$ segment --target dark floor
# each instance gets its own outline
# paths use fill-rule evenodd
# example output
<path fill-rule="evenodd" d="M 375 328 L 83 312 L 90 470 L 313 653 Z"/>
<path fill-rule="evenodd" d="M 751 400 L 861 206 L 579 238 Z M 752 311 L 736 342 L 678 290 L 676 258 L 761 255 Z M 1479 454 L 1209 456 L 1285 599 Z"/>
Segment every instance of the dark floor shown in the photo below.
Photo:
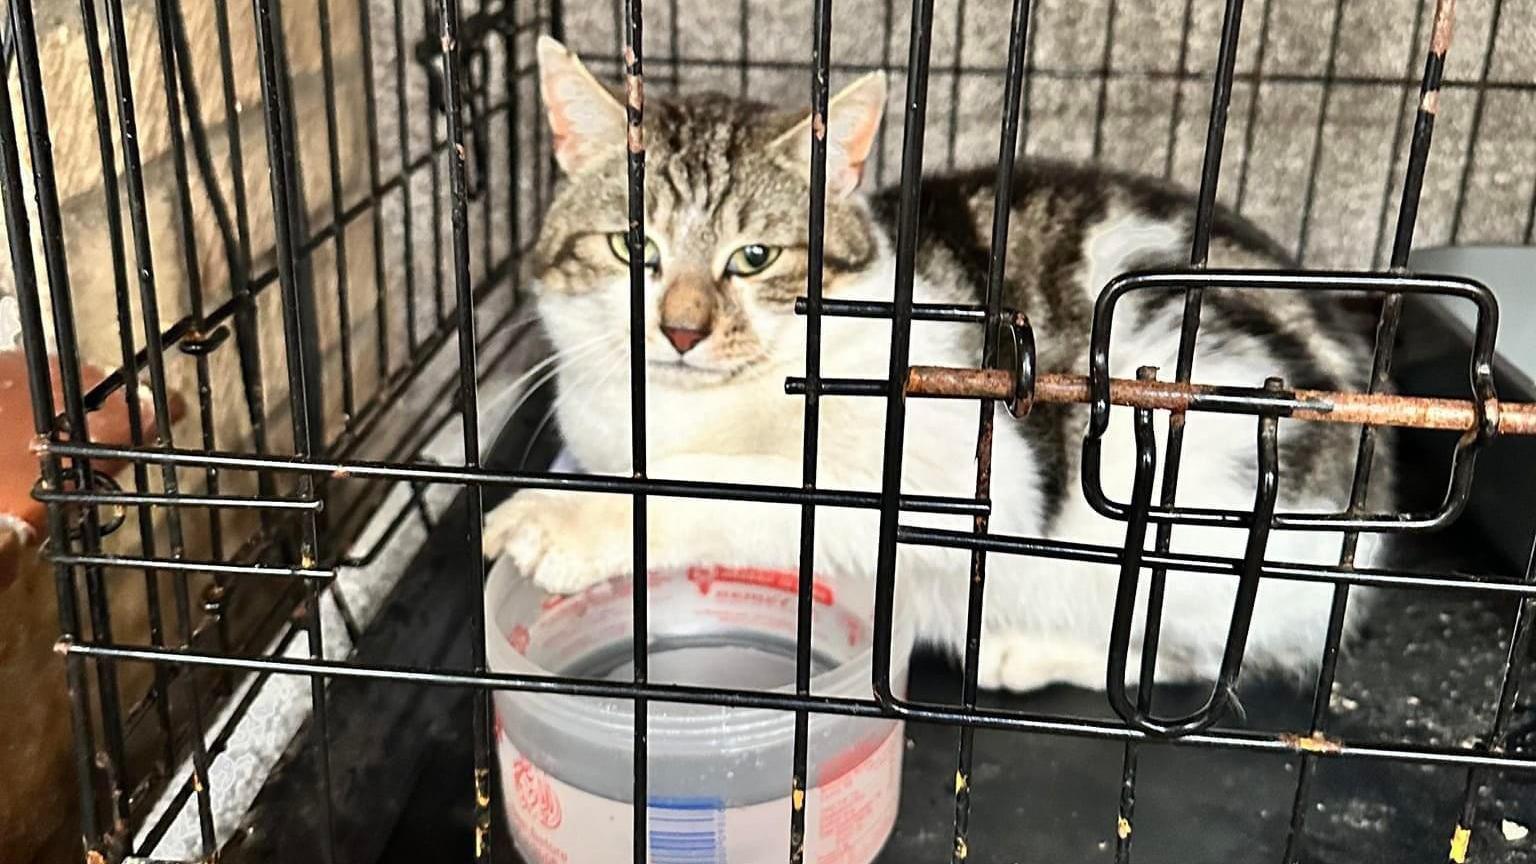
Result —
<path fill-rule="evenodd" d="M 337 864 L 415 864 L 471 860 L 469 696 L 463 692 L 340 680 L 331 684 L 331 751 Z M 1460 746 L 1480 739 L 1491 720 L 1513 616 L 1512 604 L 1420 591 L 1383 594 L 1365 636 L 1341 661 L 1328 729 L 1341 740 Z M 976 735 L 970 859 L 985 862 L 1107 862 L 1113 860 L 1117 802 L 1124 747 L 1103 741 L 981 731 Z M 1270 862 L 1279 860 L 1288 834 L 1297 775 L 1296 758 L 1166 745 L 1142 747 L 1133 840 L 1137 862 Z M 1446 860 L 1468 774 L 1465 770 L 1334 759 L 1322 761 L 1307 803 L 1302 862 L 1366 864 Z M 467 563 L 462 513 L 446 519 L 359 648 L 371 662 L 459 666 L 467 659 L 467 593 L 461 585 Z M 880 860 L 886 864 L 950 861 L 956 731 L 950 727 L 911 725 L 898 827 Z M 325 832 L 318 823 L 312 753 L 305 737 L 257 801 L 249 834 L 224 860 L 293 864 L 318 861 Z M 1478 807 L 1469 861 L 1505 863 L 1536 861 L 1536 836 L 1507 841 L 1503 826 L 1536 828 L 1536 790 L 1527 779 L 1490 776 Z M 1397 557 L 1419 568 L 1510 573 L 1471 528 L 1400 544 Z M 1248 728 L 1305 730 L 1311 695 L 1304 686 L 1246 682 L 1241 693 Z M 995 697 L 998 704 L 1043 713 L 1109 717 L 1103 694 L 1058 687 L 1032 695 Z M 953 700 L 955 669 L 926 654 L 915 659 L 912 686 L 916 699 Z M 496 834 L 499 861 L 514 862 L 499 821 Z M 1159 695 L 1160 704 L 1172 704 L 1195 694 L 1173 689 Z"/>
<path fill-rule="evenodd" d="M 1487 727 L 1509 616 L 1422 597 L 1389 599 L 1382 608 L 1393 622 L 1349 655 L 1343 666 L 1331 727 L 1339 738 L 1449 744 L 1477 738 Z M 979 861 L 1107 862 L 1113 860 L 1117 798 L 1124 747 L 1114 743 L 982 730 L 976 736 L 970 849 Z M 1296 760 L 1222 750 L 1153 746 L 1141 748 L 1134 842 L 1136 862 L 1217 862 L 1279 861 L 1286 841 L 1296 780 Z M 1445 860 L 1467 772 L 1356 761 L 1323 761 L 1308 805 L 1304 861 L 1366 864 Z M 898 828 L 881 859 L 886 864 L 950 861 L 955 729 L 910 724 Z M 379 864 L 469 859 L 469 822 L 463 779 L 471 774 L 467 735 L 439 741 Z M 1512 843 L 1503 838 L 1502 820 L 1536 828 L 1536 791 L 1529 784 L 1495 779 L 1481 806 L 1470 861 L 1536 862 L 1531 840 Z M 1245 690 L 1244 702 L 1252 727 L 1305 729 L 1307 695 L 1279 685 Z M 1103 695 L 1059 688 L 997 701 L 1030 711 L 1104 716 Z M 955 672 L 941 659 L 926 655 L 914 665 L 914 697 L 948 698 Z M 1453 647 L 1452 656 L 1436 656 L 1412 635 L 1429 633 Z"/>
<path fill-rule="evenodd" d="M 1330 728 L 1341 739 L 1451 744 L 1474 740 L 1487 729 L 1510 617 L 1486 607 L 1421 595 L 1385 598 L 1375 632 L 1343 661 Z M 976 736 L 970 850 L 978 861 L 1107 862 L 1113 860 L 1116 805 L 1124 748 L 1115 743 L 982 730 Z M 1218 862 L 1279 861 L 1286 841 L 1297 774 L 1296 760 L 1222 750 L 1148 745 L 1141 750 L 1134 841 L 1136 862 Z M 1358 864 L 1445 860 L 1467 772 L 1359 761 L 1323 761 L 1307 806 L 1305 861 Z M 468 735 L 438 738 L 379 863 L 468 860 L 470 833 L 464 781 L 471 773 Z M 932 725 L 909 725 L 899 827 L 881 858 L 886 864 L 950 861 L 956 730 Z M 1536 789 L 1526 783 L 1494 778 L 1480 806 L 1470 861 L 1536 862 L 1532 841 L 1506 842 L 1500 823 L 1536 827 Z M 1250 727 L 1305 729 L 1308 695 L 1283 685 L 1245 689 L 1244 700 Z M 1029 711 L 1106 716 L 1102 694 L 1058 688 L 997 702 Z M 914 697 L 949 699 L 956 673 L 938 657 L 922 656 L 914 666 Z"/>

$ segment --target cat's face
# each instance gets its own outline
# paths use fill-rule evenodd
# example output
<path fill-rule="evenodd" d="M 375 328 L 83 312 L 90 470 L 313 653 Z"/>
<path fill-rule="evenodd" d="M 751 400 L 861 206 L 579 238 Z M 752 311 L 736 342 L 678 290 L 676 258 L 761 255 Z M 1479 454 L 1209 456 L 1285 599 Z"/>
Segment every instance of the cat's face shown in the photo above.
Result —
<path fill-rule="evenodd" d="M 646 347 L 648 378 L 678 386 L 708 386 L 804 354 L 804 320 L 794 314 L 794 300 L 807 292 L 810 119 L 720 96 L 700 96 L 670 101 L 648 100 L 645 111 Z M 611 338 L 615 353 L 628 344 L 630 283 L 627 229 L 626 117 L 621 104 L 563 47 L 548 39 L 540 41 L 541 84 L 558 160 L 566 178 L 544 218 L 533 261 L 541 313 L 558 349 Z M 885 96 L 883 76 L 868 76 L 836 96 L 829 110 L 826 220 L 823 275 L 826 294 L 869 270 L 880 252 L 877 232 L 862 201 L 854 194 L 877 130 Z"/>

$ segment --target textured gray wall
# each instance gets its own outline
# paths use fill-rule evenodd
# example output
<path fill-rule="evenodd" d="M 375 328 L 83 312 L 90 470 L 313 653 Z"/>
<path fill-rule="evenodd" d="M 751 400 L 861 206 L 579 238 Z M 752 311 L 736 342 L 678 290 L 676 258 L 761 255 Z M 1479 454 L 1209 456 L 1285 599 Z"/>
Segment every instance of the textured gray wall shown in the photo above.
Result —
<path fill-rule="evenodd" d="M 1316 266 L 1363 267 L 1385 260 L 1434 0 L 1267 0 L 1246 5 L 1220 195 Z M 1170 177 L 1188 187 L 1197 184 L 1223 5 L 1219 0 L 1036 0 L 1025 131 L 1028 154 L 1087 160 L 1095 157 L 1095 126 L 1102 92 L 1104 118 L 1096 156 L 1107 164 Z M 1491 32 L 1495 0 L 1462 0 L 1417 235 L 1417 243 L 1529 243 L 1536 182 L 1536 0 L 1504 0 L 1495 32 Z M 787 103 L 807 103 L 812 5 L 808 0 L 785 5 L 758 0 L 650 0 L 645 8 L 648 87 L 714 88 Z M 935 9 L 928 121 L 927 170 L 993 164 L 996 154 L 1010 11 L 1004 0 L 939 1 Z M 911 5 L 904 0 L 835 0 L 834 16 L 834 87 L 867 68 L 890 68 L 894 87 L 878 177 L 884 183 L 896 182 Z M 616 73 L 618 5 L 609 2 L 570 0 L 565 9 L 568 42 L 597 68 Z"/>

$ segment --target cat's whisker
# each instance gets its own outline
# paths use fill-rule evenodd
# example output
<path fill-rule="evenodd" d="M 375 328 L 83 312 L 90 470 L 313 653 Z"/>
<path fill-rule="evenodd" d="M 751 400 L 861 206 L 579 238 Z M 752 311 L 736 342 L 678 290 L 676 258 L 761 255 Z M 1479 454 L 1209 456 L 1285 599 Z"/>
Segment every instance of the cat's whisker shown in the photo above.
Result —
<path fill-rule="evenodd" d="M 531 365 L 524 373 L 507 386 L 507 390 L 514 390 L 524 385 L 530 379 L 536 376 L 552 364 L 558 363 L 579 355 L 603 343 L 606 339 L 602 334 L 568 349 L 556 349 L 548 356 Z"/>
<path fill-rule="evenodd" d="M 549 422 L 555 417 L 560 407 L 578 394 L 588 394 L 601 391 L 613 378 L 615 373 L 627 366 L 622 361 L 623 352 L 613 350 L 607 360 L 606 365 L 594 364 L 594 369 L 570 382 L 569 386 L 562 389 L 533 431 L 518 464 L 518 470 L 522 470 L 525 466 L 533 448 Z"/>
<path fill-rule="evenodd" d="M 559 354 L 555 353 L 533 364 L 521 375 L 506 386 L 508 391 L 516 390 L 524 386 L 528 380 L 539 374 L 551 364 L 559 360 Z"/>
<path fill-rule="evenodd" d="M 505 331 L 504 339 L 509 343 L 517 342 L 527 337 L 530 329 L 541 322 L 536 312 L 527 312 L 500 325 Z"/>
<path fill-rule="evenodd" d="M 535 427 L 531 434 L 518 463 L 518 470 L 525 468 L 533 448 L 549 423 L 555 416 L 561 406 L 576 393 L 600 388 L 601 383 L 585 379 L 597 377 L 597 373 L 591 371 L 570 382 L 568 386 L 560 389 L 556 397 Z M 610 377 L 605 374 L 604 378 Z"/>
<path fill-rule="evenodd" d="M 525 469 L 533 449 L 538 442 L 549 422 L 554 416 L 558 406 L 558 399 L 545 413 L 532 432 L 519 459 L 515 470 L 521 471 Z"/>
<path fill-rule="evenodd" d="M 511 386 L 523 388 L 517 400 L 507 414 L 508 421 L 516 416 L 533 396 L 562 372 L 573 364 L 581 361 L 603 349 L 606 338 L 599 336 L 574 348 L 556 352 L 533 366 Z M 532 383 L 527 383 L 529 378 L 537 376 Z"/>
<path fill-rule="evenodd" d="M 500 331 L 508 331 L 509 335 L 514 338 L 521 335 L 523 330 L 531 324 L 537 323 L 541 320 L 536 310 L 521 310 L 509 318 L 496 324 L 499 336 Z"/>

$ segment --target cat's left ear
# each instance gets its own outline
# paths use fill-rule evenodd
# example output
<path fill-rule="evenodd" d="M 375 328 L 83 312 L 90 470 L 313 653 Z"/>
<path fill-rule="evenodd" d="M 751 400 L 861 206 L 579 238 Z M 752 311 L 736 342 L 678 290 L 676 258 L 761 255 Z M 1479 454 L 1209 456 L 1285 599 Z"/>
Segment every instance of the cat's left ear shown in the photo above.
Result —
<path fill-rule="evenodd" d="M 831 98 L 828 107 L 829 120 L 821 123 L 819 118 L 809 116 L 776 139 L 772 146 L 795 163 L 809 176 L 812 130 L 824 135 L 827 143 L 827 187 L 831 194 L 841 197 L 852 193 L 859 185 L 885 109 L 887 86 L 884 72 L 874 72 L 862 77 Z"/>

